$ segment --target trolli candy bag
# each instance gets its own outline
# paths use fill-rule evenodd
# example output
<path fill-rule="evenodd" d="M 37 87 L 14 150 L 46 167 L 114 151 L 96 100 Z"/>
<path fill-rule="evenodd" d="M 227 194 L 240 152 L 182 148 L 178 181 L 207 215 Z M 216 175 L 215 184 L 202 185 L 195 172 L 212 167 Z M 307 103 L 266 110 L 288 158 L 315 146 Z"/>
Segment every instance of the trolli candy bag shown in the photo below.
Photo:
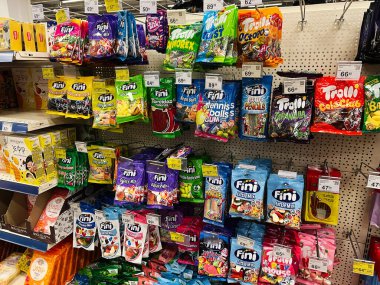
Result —
<path fill-rule="evenodd" d="M 95 220 L 95 211 L 92 206 L 82 202 L 80 202 L 80 205 L 76 204 L 72 205 L 74 212 L 74 219 L 73 242 L 73 248 L 83 248 L 87 250 L 94 250 L 95 246 L 94 244 L 95 242 L 96 227 Z"/>
<path fill-rule="evenodd" d="M 171 25 L 169 31 L 169 39 L 167 45 L 166 54 L 164 62 L 164 67 L 166 70 L 185 69 L 193 69 L 200 42 L 201 35 L 202 29 L 201 30 L 202 23 L 198 22 L 197 23 L 186 25 Z"/>
<path fill-rule="evenodd" d="M 162 10 L 158 10 L 156 14 L 147 14 L 145 24 L 146 22 L 146 41 L 147 49 L 153 49 L 164 54 L 167 46 L 169 28 L 168 25 L 167 15 L 166 11 Z"/>
<path fill-rule="evenodd" d="M 120 229 L 118 212 L 113 210 L 114 209 L 109 209 L 105 208 L 103 212 L 101 211 L 96 211 L 95 215 L 99 238 L 101 246 L 102 257 L 106 259 L 110 259 L 115 258 L 121 256 L 121 247 L 120 234 L 119 229 Z"/>
<path fill-rule="evenodd" d="M 271 174 L 267 183 L 267 217 L 266 221 L 269 223 L 273 223 L 279 225 L 283 225 L 291 228 L 300 229 L 302 204 L 304 187 L 304 180 L 302 175 L 297 175 L 296 179 L 281 177 L 277 174 Z"/>
<path fill-rule="evenodd" d="M 311 127 L 311 132 L 321 132 L 348 135 L 361 135 L 361 120 L 364 103 L 364 77 L 362 77 L 357 81 L 338 81 L 333 77 L 323 77 L 316 80 L 315 87 L 315 114 L 313 124 Z"/>
<path fill-rule="evenodd" d="M 273 77 L 270 75 L 266 75 L 259 79 L 247 78 L 242 78 L 242 102 L 240 108 L 241 118 L 240 122 L 239 135 L 240 139 L 248 139 L 258 141 L 266 141 L 268 136 L 268 130 L 270 103 L 272 85 Z"/>
<path fill-rule="evenodd" d="M 177 84 L 177 92 L 176 113 L 175 118 L 178 122 L 187 123 L 195 123 L 196 119 L 197 108 L 200 96 L 204 93 L 205 81 L 201 79 L 195 79 L 192 81 L 192 85 L 183 85 Z"/>
<path fill-rule="evenodd" d="M 48 82 L 48 107 L 47 114 L 62 115 L 66 115 L 68 105 L 67 94 L 67 86 L 66 79 L 63 77 L 57 77 L 54 79 L 49 79 Z"/>
<path fill-rule="evenodd" d="M 272 7 L 268 8 L 264 8 L 247 10 L 239 10 L 238 15 L 238 41 L 239 61 L 240 63 L 253 62 L 263 62 L 264 66 L 269 66 L 274 67 L 283 62 L 281 55 L 281 49 L 280 45 L 282 36 L 282 14 L 278 7 Z"/>
<path fill-rule="evenodd" d="M 365 104 L 364 115 L 363 132 L 380 132 L 380 76 L 367 76 L 365 82 Z"/>
<path fill-rule="evenodd" d="M 92 107 L 91 109 L 92 85 L 93 77 L 85 77 L 71 78 L 67 79 L 67 92 L 68 106 L 66 114 L 66 117 L 74 118 L 78 118 L 89 119 L 91 116 Z"/>
<path fill-rule="evenodd" d="M 109 15 L 98 15 L 92 14 L 88 16 L 89 30 L 89 36 L 90 48 L 89 53 L 92 58 L 105 58 L 113 56 L 115 53 L 115 41 L 117 33 L 117 16 L 108 14 Z"/>

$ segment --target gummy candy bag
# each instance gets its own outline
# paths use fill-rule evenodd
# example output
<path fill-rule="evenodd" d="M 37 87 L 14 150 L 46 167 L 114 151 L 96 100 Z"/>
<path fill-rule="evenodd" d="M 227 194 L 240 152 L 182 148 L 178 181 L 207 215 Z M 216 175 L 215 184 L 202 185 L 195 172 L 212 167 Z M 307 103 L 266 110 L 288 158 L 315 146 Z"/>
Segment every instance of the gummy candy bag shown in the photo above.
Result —
<path fill-rule="evenodd" d="M 59 158 L 57 163 L 58 175 L 58 187 L 63 188 L 70 189 L 68 190 L 72 191 L 76 190 L 76 179 L 77 163 L 78 157 L 76 149 L 66 149 L 66 158 Z"/>
<path fill-rule="evenodd" d="M 137 61 L 136 64 L 148 64 L 148 58 L 146 50 L 146 37 L 144 27 L 142 24 L 136 24 L 137 34 L 138 34 L 139 46 L 139 52 L 141 56 L 141 61 Z"/>
<path fill-rule="evenodd" d="M 195 79 L 192 81 L 192 85 L 185 85 L 177 84 L 177 94 L 176 113 L 175 117 L 176 121 L 184 123 L 195 123 L 197 108 L 200 96 L 204 93 L 205 81 L 201 79 Z"/>
<path fill-rule="evenodd" d="M 256 141 L 266 141 L 268 136 L 268 129 L 271 92 L 273 77 L 270 75 L 266 75 L 259 79 L 249 78 L 242 78 L 242 102 L 240 107 L 241 118 L 240 122 L 239 135 L 240 139 L 248 139 Z"/>
<path fill-rule="evenodd" d="M 100 15 L 90 14 L 88 16 L 89 30 L 89 34 L 90 48 L 89 53 L 92 58 L 105 58 L 113 56 L 115 53 L 115 41 L 117 33 L 117 25 L 118 19 L 116 15 L 106 14 L 108 15 Z"/>
<path fill-rule="evenodd" d="M 73 248 L 82 248 L 86 250 L 93 251 L 95 248 L 96 224 L 95 221 L 95 212 L 94 207 L 90 205 L 80 201 L 79 205 L 75 203 L 75 204 L 71 205 L 74 213 L 74 217 L 73 222 L 74 220 L 73 241 Z"/>
<path fill-rule="evenodd" d="M 176 69 L 193 69 L 200 42 L 201 33 L 201 29 L 202 23 L 197 21 L 196 23 L 187 25 L 171 25 L 169 29 L 169 39 L 167 45 L 166 51 L 166 55 L 164 61 L 164 69 L 172 71 Z"/>
<path fill-rule="evenodd" d="M 282 13 L 278 7 L 269 7 L 271 8 L 250 9 L 252 10 L 243 9 L 238 11 L 238 41 L 239 61 L 240 63 L 253 62 L 263 62 L 264 66 L 276 67 L 279 64 L 283 62 L 281 55 L 281 49 L 280 45 L 282 36 Z"/>
<path fill-rule="evenodd" d="M 117 128 L 116 119 L 116 91 L 114 85 L 107 84 L 107 81 L 100 81 L 101 85 L 103 85 L 93 89 L 92 107 L 94 119 L 93 122 L 93 128 L 104 129 Z"/>
<path fill-rule="evenodd" d="M 156 14 L 147 14 L 145 24 L 146 22 L 146 39 L 147 49 L 153 49 L 161 53 L 165 53 L 168 39 L 169 28 L 168 23 L 167 16 L 167 12 L 164 10 L 158 10 Z"/>
<path fill-rule="evenodd" d="M 89 174 L 88 182 L 92 183 L 105 184 L 112 184 L 112 175 L 113 163 L 112 158 L 108 153 L 114 153 L 114 149 L 95 145 L 90 145 L 92 146 L 88 146 L 88 156 L 90 169 Z"/>
<path fill-rule="evenodd" d="M 124 236 L 123 251 L 122 255 L 124 256 L 126 261 L 136 264 L 141 264 L 143 253 L 145 246 L 145 241 L 148 234 L 148 225 L 146 222 L 146 218 L 140 214 L 134 214 L 134 224 L 125 224 Z"/>
<path fill-rule="evenodd" d="M 54 79 L 49 79 L 48 82 L 48 107 L 47 114 L 62 115 L 66 115 L 68 103 L 67 96 L 67 85 L 66 78 L 64 77 L 57 77 Z"/>
<path fill-rule="evenodd" d="M 128 29 L 127 12 L 125 11 L 119 11 L 117 14 L 117 37 L 116 41 L 115 52 L 119 59 L 123 61 L 127 59 L 128 55 L 128 50 L 129 46 L 128 41 Z"/>
<path fill-rule="evenodd" d="M 134 33 L 135 33 L 133 22 L 134 21 L 134 17 L 131 13 L 127 11 L 127 16 L 126 14 L 127 20 L 127 26 L 128 44 L 128 58 L 135 58 L 137 57 L 137 53 L 135 39 Z"/>
<path fill-rule="evenodd" d="M 120 230 L 119 217 L 118 212 L 116 212 L 112 209 L 105 208 L 103 212 L 101 211 L 95 211 L 95 216 L 102 255 L 102 258 L 108 259 L 112 259 L 121 256 L 121 247 Z"/>
<path fill-rule="evenodd" d="M 74 118 L 78 118 L 89 119 L 91 116 L 92 107 L 91 109 L 92 85 L 93 77 L 89 76 L 88 77 L 68 78 L 66 82 L 68 87 L 67 90 L 68 107 L 67 108 L 66 117 Z"/>
<path fill-rule="evenodd" d="M 365 104 L 364 115 L 363 132 L 380 132 L 380 90 L 379 92 L 380 76 L 367 76 L 364 84 L 365 92 Z"/>

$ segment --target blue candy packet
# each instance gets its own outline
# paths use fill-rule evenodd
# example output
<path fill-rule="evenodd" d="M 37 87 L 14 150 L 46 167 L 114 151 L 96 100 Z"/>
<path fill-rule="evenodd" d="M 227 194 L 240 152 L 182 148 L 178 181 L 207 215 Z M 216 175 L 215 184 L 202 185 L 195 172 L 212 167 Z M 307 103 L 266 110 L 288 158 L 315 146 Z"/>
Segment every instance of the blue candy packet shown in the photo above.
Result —
<path fill-rule="evenodd" d="M 121 256 L 121 246 L 119 217 L 119 213 L 112 208 L 106 208 L 102 211 L 96 211 L 95 216 L 98 232 L 102 257 L 106 259 L 112 259 Z"/>
<path fill-rule="evenodd" d="M 176 115 L 175 119 L 179 122 L 186 123 L 195 123 L 197 110 L 197 107 L 201 94 L 203 94 L 205 86 L 205 81 L 202 79 L 194 79 L 191 85 L 180 85 L 182 84 L 177 85 L 177 92 Z"/>
<path fill-rule="evenodd" d="M 240 139 L 247 139 L 257 141 L 267 141 L 268 135 L 270 103 L 273 76 L 267 75 L 260 78 L 242 78 L 242 90 L 241 117 L 239 129 L 239 135 Z"/>
<path fill-rule="evenodd" d="M 298 175 L 295 179 L 281 177 L 277 174 L 271 174 L 267 183 L 267 222 L 292 228 L 299 229 L 301 222 L 301 214 L 303 197 L 304 187 L 304 179 L 302 175 Z"/>
<path fill-rule="evenodd" d="M 128 41 L 127 12 L 125 11 L 121 11 L 117 13 L 118 20 L 117 18 L 117 20 L 118 26 L 116 44 L 116 53 L 119 59 L 123 61 L 127 60 L 128 54 Z"/>
<path fill-rule="evenodd" d="M 73 248 L 82 248 L 91 251 L 95 249 L 96 224 L 95 221 L 95 210 L 93 206 L 83 202 L 78 203 L 80 204 L 74 204 L 71 206 L 73 210 L 74 214 L 73 244 Z"/>

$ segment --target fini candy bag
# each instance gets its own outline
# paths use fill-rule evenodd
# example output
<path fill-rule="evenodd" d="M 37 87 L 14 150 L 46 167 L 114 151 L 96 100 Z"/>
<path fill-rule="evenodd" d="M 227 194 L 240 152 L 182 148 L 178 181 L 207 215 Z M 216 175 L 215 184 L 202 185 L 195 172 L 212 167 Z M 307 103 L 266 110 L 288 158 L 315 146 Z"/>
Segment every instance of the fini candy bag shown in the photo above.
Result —
<path fill-rule="evenodd" d="M 48 82 L 48 107 L 47 114 L 62 115 L 62 116 L 66 115 L 68 105 L 67 94 L 67 85 L 66 78 L 62 77 L 55 77 L 55 79 L 49 79 Z"/>
<path fill-rule="evenodd" d="M 204 92 L 205 86 L 205 81 L 202 79 L 194 79 L 191 85 L 184 85 L 178 84 L 177 87 L 176 115 L 175 116 L 176 121 L 184 123 L 195 123 L 196 119 L 197 108 L 200 97 Z"/>
<path fill-rule="evenodd" d="M 195 136 L 213 139 L 224 142 L 228 142 L 229 138 L 234 137 L 237 129 L 237 126 L 235 121 L 236 117 L 236 109 L 237 97 L 240 91 L 240 83 L 236 81 L 223 81 L 223 90 L 205 90 L 204 94 L 202 94 L 197 108 Z"/>
<path fill-rule="evenodd" d="M 67 82 L 67 94 L 68 106 L 66 114 L 66 117 L 74 118 L 78 118 L 89 119 L 91 116 L 92 107 L 91 109 L 92 85 L 93 77 L 90 76 L 88 77 L 68 78 L 66 82 Z"/>
<path fill-rule="evenodd" d="M 365 92 L 365 104 L 364 115 L 363 132 L 380 132 L 380 76 L 369 75 L 371 76 L 367 76 L 364 84 Z"/>
<path fill-rule="evenodd" d="M 149 253 L 154 253 L 160 251 L 162 248 L 161 240 L 160 235 L 160 230 L 158 226 L 153 225 L 149 225 L 148 227 L 149 239 Z"/>
<path fill-rule="evenodd" d="M 80 201 L 80 204 L 73 204 L 72 206 L 74 213 L 73 248 L 82 248 L 93 251 L 95 248 L 95 239 L 96 231 L 95 216 L 95 212 L 94 207 L 90 205 Z"/>
<path fill-rule="evenodd" d="M 242 139 L 248 139 L 256 141 L 266 141 L 268 137 L 269 114 L 271 93 L 273 77 L 270 75 L 266 75 L 259 79 L 253 78 L 242 78 L 242 100 L 240 108 L 241 119 L 240 120 L 239 137 Z"/>
<path fill-rule="evenodd" d="M 76 176 L 77 166 L 78 154 L 76 150 L 77 149 L 66 149 L 66 158 L 59 158 L 58 161 L 57 165 L 58 175 L 58 187 L 63 188 L 70 189 L 68 190 L 72 191 L 76 190 Z"/>
<path fill-rule="evenodd" d="M 123 61 L 127 59 L 128 55 L 128 45 L 129 47 L 128 38 L 128 31 L 127 12 L 125 11 L 119 11 L 117 14 L 117 37 L 116 41 L 115 52 L 119 59 Z"/>
<path fill-rule="evenodd" d="M 304 188 L 304 180 L 302 175 L 297 175 L 296 179 L 281 177 L 277 174 L 271 174 L 267 183 L 267 222 L 292 228 L 300 229 L 302 204 Z"/>
<path fill-rule="evenodd" d="M 88 182 L 92 183 L 103 184 L 113 184 L 112 178 L 112 174 L 113 164 L 112 157 L 108 154 L 112 152 L 114 157 L 114 153 L 115 149 L 103 147 L 101 146 L 92 145 L 88 147 L 88 156 L 90 168 Z"/>
<path fill-rule="evenodd" d="M 349 135 L 361 135 L 361 120 L 364 103 L 364 77 L 362 77 L 357 81 L 344 81 L 336 80 L 335 77 L 323 77 L 317 79 L 315 85 L 315 112 L 313 124 L 311 127 L 311 132 L 319 132 Z"/>
<path fill-rule="evenodd" d="M 148 89 L 150 101 L 151 101 L 152 119 L 152 124 L 153 134 L 159 137 L 168 138 L 174 138 L 178 137 L 181 133 L 180 125 L 175 121 L 175 89 L 174 78 L 160 78 L 160 87 L 152 87 Z"/>
<path fill-rule="evenodd" d="M 202 24 L 201 22 L 197 22 L 192 24 L 186 25 L 171 25 L 169 29 L 169 39 L 167 45 L 166 51 L 166 55 L 164 61 L 164 69 L 172 71 L 176 69 L 193 69 L 198 50 L 199 47 L 202 29 L 201 30 Z"/>
<path fill-rule="evenodd" d="M 89 39 L 90 45 L 89 53 L 92 58 L 105 58 L 113 56 L 115 53 L 115 41 L 117 33 L 117 16 L 109 14 L 104 15 L 88 14 L 89 35 Z"/>
<path fill-rule="evenodd" d="M 145 24 L 146 22 L 146 44 L 147 49 L 153 49 L 161 53 L 165 53 L 167 45 L 169 29 L 167 16 L 167 12 L 164 10 L 158 10 L 156 14 L 147 14 Z"/>
<path fill-rule="evenodd" d="M 134 224 L 125 224 L 124 237 L 124 242 L 123 255 L 126 261 L 136 264 L 141 264 L 144 249 L 145 245 L 145 241 L 148 233 L 148 224 L 146 224 L 146 219 L 139 214 L 134 214 Z"/>
<path fill-rule="evenodd" d="M 239 61 L 240 63 L 253 62 L 263 62 L 264 66 L 276 67 L 279 64 L 283 62 L 281 55 L 282 21 L 282 13 L 278 7 L 269 7 L 271 8 L 249 9 L 250 10 L 243 9 L 238 11 L 238 41 Z"/>
<path fill-rule="evenodd" d="M 118 212 L 111 208 L 105 208 L 103 212 L 101 211 L 95 211 L 95 216 L 98 232 L 100 242 L 100 246 L 102 254 L 102 258 L 109 259 L 115 258 L 121 256 L 121 244 L 120 235 L 119 228 L 120 230 L 119 220 L 119 216 Z"/>
<path fill-rule="evenodd" d="M 107 81 L 104 80 L 100 81 L 96 80 L 94 83 L 94 87 L 92 99 L 92 107 L 94 119 L 93 122 L 93 128 L 102 129 L 111 129 L 119 127 L 116 122 L 116 91 L 114 85 L 107 84 Z"/>

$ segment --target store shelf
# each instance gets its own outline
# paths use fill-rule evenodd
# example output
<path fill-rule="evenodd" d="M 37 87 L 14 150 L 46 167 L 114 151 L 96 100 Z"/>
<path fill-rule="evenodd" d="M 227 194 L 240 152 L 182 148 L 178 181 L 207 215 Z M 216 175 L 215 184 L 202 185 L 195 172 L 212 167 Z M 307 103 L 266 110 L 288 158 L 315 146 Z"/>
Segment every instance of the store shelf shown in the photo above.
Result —
<path fill-rule="evenodd" d="M 0 175 L 0 189 L 26 194 L 37 195 L 42 193 L 57 186 L 57 181 L 56 179 L 49 182 L 45 183 L 40 186 L 35 186 L 27 184 L 17 182 L 11 175 L 2 173 Z"/>
<path fill-rule="evenodd" d="M 25 247 L 45 252 L 47 251 L 55 245 L 53 244 L 48 244 L 38 240 L 25 236 L 15 233 L 9 231 L 4 229 L 0 229 L 0 239 L 5 241 L 19 245 Z"/>
<path fill-rule="evenodd" d="M 0 62 L 5 63 L 7 63 L 15 61 L 49 61 L 49 53 L 45 52 L 33 52 L 21 51 L 17 52 L 11 51 L 0 51 Z"/>

